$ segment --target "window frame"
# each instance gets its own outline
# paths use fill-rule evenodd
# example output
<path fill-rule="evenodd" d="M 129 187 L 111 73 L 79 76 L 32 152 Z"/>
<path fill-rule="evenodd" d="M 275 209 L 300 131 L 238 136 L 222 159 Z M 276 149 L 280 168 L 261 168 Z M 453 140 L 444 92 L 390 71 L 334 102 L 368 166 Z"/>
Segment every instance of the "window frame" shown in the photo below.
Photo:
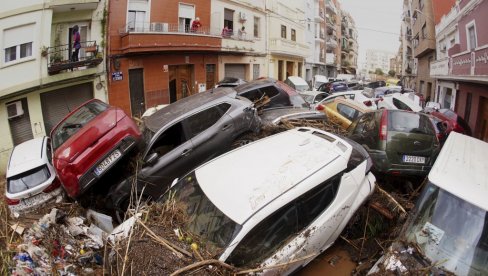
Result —
<path fill-rule="evenodd" d="M 473 20 L 467 23 L 465 27 L 466 29 L 467 46 L 467 50 L 470 51 L 472 51 L 476 49 L 478 44 L 477 37 L 476 26 L 474 18 Z M 470 32 L 471 27 L 473 31 L 474 41 L 474 46 L 470 44 L 472 44 Z"/>
<path fill-rule="evenodd" d="M 192 139 L 209 129 L 222 119 L 227 112 L 232 106 L 230 103 L 224 102 L 192 114 L 181 121 L 187 130 L 188 140 Z M 195 131 L 193 128 L 193 123 L 191 122 L 192 118 L 198 118 L 196 125 L 200 127 Z M 204 113 L 208 113 L 212 116 L 218 114 L 218 119 L 216 116 L 210 120 L 205 116 L 204 118 Z"/>
<path fill-rule="evenodd" d="M 286 39 L 287 37 L 287 27 L 285 25 L 281 25 L 281 37 L 282 39 Z"/>
<path fill-rule="evenodd" d="M 254 16 L 253 29 L 254 37 L 259 38 L 260 38 L 260 28 L 261 22 L 260 24 L 261 19 L 260 17 Z"/>
<path fill-rule="evenodd" d="M 359 111 L 352 107 L 344 103 L 337 103 L 337 107 L 336 107 L 338 114 L 339 114 L 347 119 L 351 121 L 352 121 L 359 115 L 357 115 Z M 345 107 L 349 109 L 354 111 L 352 115 L 354 117 L 350 117 L 349 115 L 342 111 L 342 107 Z"/>
<path fill-rule="evenodd" d="M 291 39 L 292 41 L 296 41 L 296 30 L 292 28 L 291 29 Z"/>

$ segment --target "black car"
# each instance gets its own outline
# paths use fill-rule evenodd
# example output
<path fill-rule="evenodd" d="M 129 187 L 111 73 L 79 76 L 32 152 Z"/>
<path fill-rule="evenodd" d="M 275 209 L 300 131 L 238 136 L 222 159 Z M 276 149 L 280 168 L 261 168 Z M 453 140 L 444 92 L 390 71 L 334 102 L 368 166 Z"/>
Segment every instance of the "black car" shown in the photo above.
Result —
<path fill-rule="evenodd" d="M 371 82 L 365 85 L 365 87 L 375 89 L 379 87 L 383 87 L 386 86 L 386 82 L 384 81 L 373 81 L 375 82 Z"/>
<path fill-rule="evenodd" d="M 253 102 L 255 102 L 266 96 L 269 98 L 269 102 L 264 105 L 262 109 L 266 109 L 280 107 L 287 107 L 310 108 L 309 104 L 299 95 L 297 91 L 284 83 L 271 78 L 265 78 L 248 82 L 244 84 L 237 86 L 234 88 L 239 96 L 247 98 Z"/>
<path fill-rule="evenodd" d="M 246 81 L 240 78 L 230 77 L 225 77 L 225 78 L 218 82 L 215 86 L 216 88 L 219 87 L 235 87 L 242 84 L 246 83 Z"/>
<path fill-rule="evenodd" d="M 117 219 L 121 220 L 123 214 L 128 206 L 133 183 L 135 183 L 137 192 L 146 198 L 156 199 L 167 190 L 174 179 L 184 175 L 201 164 L 231 149 L 232 145 L 239 137 L 248 133 L 259 132 L 261 123 L 256 110 L 248 99 L 241 97 L 231 88 L 216 88 L 184 98 L 158 111 L 144 119 L 143 139 L 145 144 L 141 156 L 142 165 L 135 175 L 114 186 L 109 194 L 116 211 Z"/>
<path fill-rule="evenodd" d="M 333 82 L 323 83 L 323 84 L 319 86 L 318 91 L 330 93 L 345 91 L 349 90 L 349 88 L 346 82 L 344 81 L 335 81 Z"/>

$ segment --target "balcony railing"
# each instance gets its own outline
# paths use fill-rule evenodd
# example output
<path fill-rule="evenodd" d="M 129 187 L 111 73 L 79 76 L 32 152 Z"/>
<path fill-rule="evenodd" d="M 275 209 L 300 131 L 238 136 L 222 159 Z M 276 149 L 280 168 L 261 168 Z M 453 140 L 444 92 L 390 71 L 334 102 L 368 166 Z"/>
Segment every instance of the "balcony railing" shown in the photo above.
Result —
<path fill-rule="evenodd" d="M 151 33 L 174 34 L 189 35 L 212 36 L 218 36 L 223 38 L 230 39 L 252 41 L 254 40 L 254 36 L 249 34 L 245 31 L 238 29 L 231 29 L 227 30 L 209 27 L 210 26 L 202 26 L 196 29 L 192 29 L 190 25 L 182 25 L 177 23 L 155 22 L 137 22 L 135 23 L 131 22 L 122 28 L 118 31 L 122 35 L 133 33 Z"/>
<path fill-rule="evenodd" d="M 93 67 L 98 65 L 104 60 L 100 52 L 99 54 L 99 45 L 97 45 L 96 41 L 80 41 L 81 46 L 77 58 L 73 58 L 73 53 L 74 49 L 68 44 L 49 47 L 41 51 L 41 55 L 47 57 L 48 62 L 47 66 L 49 75 L 56 74 L 64 70 L 73 70 L 74 68 L 87 67 Z"/>

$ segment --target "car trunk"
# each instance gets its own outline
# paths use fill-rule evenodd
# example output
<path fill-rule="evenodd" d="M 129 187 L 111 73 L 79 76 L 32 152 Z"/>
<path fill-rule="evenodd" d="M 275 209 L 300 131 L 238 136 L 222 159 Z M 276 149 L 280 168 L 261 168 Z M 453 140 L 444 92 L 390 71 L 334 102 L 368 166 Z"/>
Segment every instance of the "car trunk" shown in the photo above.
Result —
<path fill-rule="evenodd" d="M 432 165 L 431 159 L 437 140 L 432 124 L 426 116 L 421 116 L 420 114 L 404 112 L 390 112 L 388 120 L 388 129 L 386 149 L 389 161 L 396 164 L 415 165 Z"/>
<path fill-rule="evenodd" d="M 97 118 L 92 120 L 81 128 L 76 134 L 71 137 L 55 151 L 58 151 L 55 155 L 62 159 L 71 163 L 82 153 L 87 149 L 96 144 L 99 139 L 116 126 L 117 120 L 121 120 L 123 116 L 117 112 L 116 108 L 110 108 L 98 115 Z"/>

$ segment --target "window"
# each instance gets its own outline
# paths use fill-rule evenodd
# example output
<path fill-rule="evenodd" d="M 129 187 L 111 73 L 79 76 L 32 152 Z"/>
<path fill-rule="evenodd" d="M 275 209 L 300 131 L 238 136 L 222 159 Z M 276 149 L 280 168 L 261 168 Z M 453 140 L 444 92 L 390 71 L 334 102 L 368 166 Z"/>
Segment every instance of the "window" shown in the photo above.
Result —
<path fill-rule="evenodd" d="M 179 5 L 178 16 L 179 20 L 178 18 L 179 31 L 182 32 L 189 32 L 190 30 L 191 22 L 195 17 L 195 6 L 193 5 L 180 3 Z"/>
<path fill-rule="evenodd" d="M 9 193 L 18 193 L 35 187 L 41 184 L 49 179 L 51 175 L 47 166 L 43 164 L 43 166 L 38 167 L 23 173 L 14 176 L 7 179 L 7 189 Z"/>
<path fill-rule="evenodd" d="M 419 89 L 419 93 L 424 94 L 424 81 L 420 81 L 419 87 L 420 85 Z"/>
<path fill-rule="evenodd" d="M 393 105 L 399 109 L 403 110 L 412 111 L 410 107 L 401 101 L 396 98 L 392 98 Z"/>
<path fill-rule="evenodd" d="M 388 131 L 394 131 L 410 133 L 418 133 L 422 134 L 435 135 L 435 131 L 431 122 L 427 116 L 419 114 L 413 113 L 394 111 L 390 111 L 388 118 Z"/>
<path fill-rule="evenodd" d="M 259 78 L 260 72 L 260 65 L 258 64 L 253 64 L 253 78 L 254 80 Z"/>
<path fill-rule="evenodd" d="M 376 124 L 372 113 L 367 113 L 359 119 L 357 123 L 357 125 L 354 129 L 353 134 L 362 135 L 360 134 L 367 133 L 376 133 L 374 132 L 376 125 Z"/>
<path fill-rule="evenodd" d="M 31 41 L 34 36 L 34 24 L 30 24 L 19 27 L 4 30 L 3 37 L 3 44 L 2 46 L 4 50 L 4 62 L 6 63 L 15 61 L 19 61 L 33 56 L 33 42 Z"/>
<path fill-rule="evenodd" d="M 292 41 L 296 41 L 296 30 L 295 29 L 291 29 L 291 39 Z"/>
<path fill-rule="evenodd" d="M 337 104 L 337 109 L 338 113 L 350 120 L 352 121 L 357 117 L 360 112 L 351 107 L 348 106 L 340 103 Z"/>
<path fill-rule="evenodd" d="M 477 42 L 475 28 L 474 24 L 468 27 L 468 38 L 469 44 L 468 46 L 471 51 L 477 47 Z"/>
<path fill-rule="evenodd" d="M 227 103 L 223 103 L 218 105 L 197 113 L 185 119 L 186 124 L 188 124 L 188 128 L 190 133 L 189 135 L 189 139 L 193 138 L 213 125 L 221 118 L 230 107 L 231 105 Z"/>
<path fill-rule="evenodd" d="M 281 38 L 285 38 L 285 40 L 287 36 L 286 35 L 286 26 L 282 25 L 281 26 Z"/>
<path fill-rule="evenodd" d="M 154 144 L 152 145 L 148 155 L 149 157 L 153 153 L 157 153 L 160 157 L 171 151 L 187 141 L 185 133 L 183 130 L 182 124 L 183 123 L 179 122 L 174 125 L 170 127 L 162 133 L 159 136 Z M 146 128 L 145 132 L 145 136 L 147 136 L 146 132 L 151 131 Z"/>
<path fill-rule="evenodd" d="M 224 28 L 226 25 L 231 32 L 234 28 L 233 26 L 234 10 L 226 9 L 224 9 Z"/>
<path fill-rule="evenodd" d="M 426 25 L 425 23 L 422 27 L 421 31 L 421 35 L 422 39 L 426 39 L 427 38 Z"/>
<path fill-rule="evenodd" d="M 145 18 L 145 12 L 143 11 L 129 10 L 128 13 L 128 31 L 143 31 Z"/>
<path fill-rule="evenodd" d="M 253 267 L 257 265 L 272 254 L 302 231 L 321 215 L 333 201 L 336 196 L 342 174 L 339 174 L 317 186 L 281 208 L 274 213 L 263 220 L 250 231 L 247 234 L 237 246 L 226 261 L 240 267 L 244 266 Z"/>
<path fill-rule="evenodd" d="M 254 37 L 260 37 L 260 18 L 258 17 L 254 17 Z"/>

